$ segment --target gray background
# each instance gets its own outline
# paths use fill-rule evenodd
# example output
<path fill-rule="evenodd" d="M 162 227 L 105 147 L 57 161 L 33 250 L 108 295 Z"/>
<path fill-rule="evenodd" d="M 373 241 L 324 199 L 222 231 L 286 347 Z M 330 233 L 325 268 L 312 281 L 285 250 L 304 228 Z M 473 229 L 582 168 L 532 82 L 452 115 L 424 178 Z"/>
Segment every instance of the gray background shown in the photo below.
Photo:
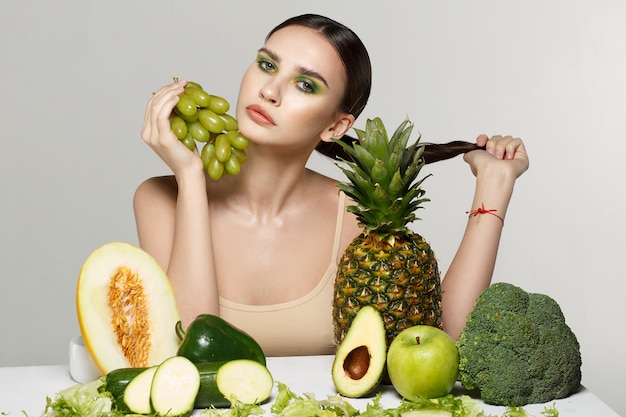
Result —
<path fill-rule="evenodd" d="M 323 1 L 300 3 L 289 0 L 258 2 L 230 1 L 2 1 L 0 5 L 0 177 L 1 183 L 0 226 L 0 366 L 66 363 L 69 339 L 79 333 L 75 311 L 75 286 L 79 269 L 90 252 L 108 240 L 136 242 L 131 198 L 136 187 L 146 177 L 168 173 L 167 168 L 138 137 L 149 93 L 177 76 L 200 82 L 211 92 L 235 102 L 240 78 L 269 29 L 289 16 L 311 11 L 329 15 L 353 28 L 369 47 L 374 69 L 373 97 L 356 127 L 362 127 L 366 117 L 381 116 L 388 125 L 395 126 L 408 114 L 425 140 L 473 139 L 478 133 L 510 133 L 524 138 L 531 156 L 531 169 L 519 180 L 507 219 L 495 277 L 556 298 L 583 346 L 583 383 L 620 413 L 626 415 L 626 405 L 620 384 L 626 369 L 622 346 L 626 345 L 623 237 L 626 231 L 626 204 L 623 194 L 626 99 L 626 2 L 618 0 L 490 1 Z M 459 158 L 427 168 L 426 194 L 431 198 L 414 227 L 430 241 L 445 271 L 459 242 L 471 200 L 474 179 L 465 163 Z M 333 163 L 315 156 L 309 165 L 341 179 Z"/>

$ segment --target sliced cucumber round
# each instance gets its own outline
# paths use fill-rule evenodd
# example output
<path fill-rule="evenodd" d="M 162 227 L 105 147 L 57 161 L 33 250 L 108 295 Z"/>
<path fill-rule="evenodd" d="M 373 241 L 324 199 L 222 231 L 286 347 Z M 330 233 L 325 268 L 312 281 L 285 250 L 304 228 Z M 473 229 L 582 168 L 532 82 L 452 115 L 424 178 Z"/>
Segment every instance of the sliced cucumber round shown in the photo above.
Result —
<path fill-rule="evenodd" d="M 274 383 L 273 378 L 267 367 L 255 361 L 246 359 L 227 361 L 218 370 L 216 376 L 216 383 L 217 387 L 223 396 L 227 399 L 235 399 L 245 404 L 258 404 L 264 402 L 270 397 Z"/>
<path fill-rule="evenodd" d="M 171 417 L 186 416 L 190 414 L 193 410 L 196 397 L 198 393 L 200 385 L 200 375 L 196 366 L 187 358 L 180 356 L 174 356 L 162 362 L 157 368 L 153 377 L 150 392 L 151 405 L 154 412 L 158 415 Z"/>
<path fill-rule="evenodd" d="M 133 413 L 144 414 L 149 414 L 154 410 L 152 410 L 150 394 L 153 377 L 158 367 L 156 366 L 145 369 L 129 382 L 124 391 L 122 400 L 127 409 Z"/>

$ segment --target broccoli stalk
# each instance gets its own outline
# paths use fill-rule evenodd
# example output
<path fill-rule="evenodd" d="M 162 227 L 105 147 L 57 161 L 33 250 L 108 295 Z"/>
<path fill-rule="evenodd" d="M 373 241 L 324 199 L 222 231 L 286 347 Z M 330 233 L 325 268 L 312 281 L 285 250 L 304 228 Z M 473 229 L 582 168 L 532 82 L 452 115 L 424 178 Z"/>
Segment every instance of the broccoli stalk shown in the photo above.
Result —
<path fill-rule="evenodd" d="M 509 283 L 494 283 L 482 292 L 467 319 L 466 325 L 457 341 L 460 361 L 459 368 L 459 379 L 466 389 L 479 389 L 483 402 L 496 405 L 521 406 L 532 403 L 544 403 L 571 395 L 579 389 L 581 380 L 581 360 L 580 347 L 576 337 L 565 321 L 562 311 L 555 300 L 544 294 L 529 293 Z"/>

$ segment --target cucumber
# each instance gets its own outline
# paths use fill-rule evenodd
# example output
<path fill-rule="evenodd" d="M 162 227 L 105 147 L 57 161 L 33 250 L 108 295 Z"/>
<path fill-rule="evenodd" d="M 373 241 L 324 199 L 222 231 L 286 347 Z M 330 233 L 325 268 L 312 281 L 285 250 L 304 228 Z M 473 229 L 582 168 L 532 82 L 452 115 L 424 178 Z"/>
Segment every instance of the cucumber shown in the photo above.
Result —
<path fill-rule="evenodd" d="M 240 359 L 227 362 L 218 369 L 216 376 L 216 385 L 220 392 L 225 398 L 229 399 L 233 398 L 245 404 L 256 404 L 264 402 L 270 397 L 273 386 L 273 379 L 267 368 L 261 364 L 255 361 L 247 359 Z"/>
<path fill-rule="evenodd" d="M 111 371 L 105 375 L 105 383 L 102 388 L 104 390 L 110 393 L 114 399 L 118 402 L 122 401 L 125 388 L 126 388 L 130 381 L 147 368 L 120 368 Z"/>
<path fill-rule="evenodd" d="M 134 378 L 130 381 L 124 391 L 122 398 L 122 402 L 129 411 L 140 414 L 149 414 L 153 411 L 151 406 L 150 391 L 154 375 L 157 369 L 157 366 L 153 366 L 142 371 Z"/>
<path fill-rule="evenodd" d="M 200 377 L 200 387 L 194 403 L 194 408 L 201 409 L 213 407 L 218 408 L 226 408 L 230 406 L 229 398 L 233 396 L 242 402 L 249 401 L 259 403 L 266 401 L 271 394 L 273 386 L 273 379 L 268 369 L 263 365 L 255 361 L 241 359 L 223 362 L 195 363 Z M 106 376 L 105 390 L 111 393 L 114 398 L 118 399 L 118 406 L 122 403 L 124 390 L 128 384 L 146 368 L 122 368 L 109 372 Z M 218 371 L 220 376 L 218 381 Z"/>
<path fill-rule="evenodd" d="M 151 406 L 156 415 L 172 417 L 183 416 L 188 416 L 193 411 L 196 398 L 198 394 L 200 385 L 200 378 L 199 371 L 189 359 L 181 356 L 175 356 L 165 360 L 157 367 L 152 380 L 149 396 Z M 128 384 L 127 390 L 130 388 L 135 380 Z M 125 402 L 128 403 L 125 392 Z M 138 378 L 143 375 L 139 373 Z"/>

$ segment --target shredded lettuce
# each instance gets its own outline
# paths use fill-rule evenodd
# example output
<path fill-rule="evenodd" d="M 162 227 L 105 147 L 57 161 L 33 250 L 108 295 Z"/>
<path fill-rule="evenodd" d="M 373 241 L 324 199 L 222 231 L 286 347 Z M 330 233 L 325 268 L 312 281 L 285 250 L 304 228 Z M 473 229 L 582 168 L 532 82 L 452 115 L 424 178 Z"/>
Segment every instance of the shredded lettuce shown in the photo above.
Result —
<path fill-rule="evenodd" d="M 330 395 L 325 399 L 316 399 L 313 394 L 297 395 L 283 383 L 277 381 L 277 394 L 269 410 L 272 416 L 277 417 L 412 417 L 423 416 L 478 417 L 499 417 L 486 414 L 482 411 L 480 402 L 466 395 L 456 396 L 451 394 L 435 399 L 420 399 L 416 401 L 403 401 L 395 408 L 385 408 L 380 404 L 381 394 L 377 394 L 366 406 L 364 411 L 360 411 L 351 405 L 348 399 L 339 395 Z M 124 417 L 125 413 L 116 409 L 114 400 L 111 394 L 104 390 L 105 376 L 94 381 L 69 387 L 57 393 L 54 400 L 47 398 L 47 405 L 40 417 Z M 266 411 L 261 406 L 245 404 L 233 399 L 230 409 L 209 408 L 199 411 L 198 417 L 243 417 L 266 416 Z M 521 407 L 508 407 L 502 417 L 534 417 Z M 555 405 L 544 409 L 540 414 L 544 417 L 558 417 L 559 413 Z"/>
<path fill-rule="evenodd" d="M 342 397 L 338 395 L 328 396 L 327 400 L 318 400 L 311 394 L 306 394 L 303 396 L 296 395 L 284 384 L 277 381 L 278 393 L 275 401 L 271 408 L 271 412 L 280 417 L 301 417 L 305 416 L 326 417 L 351 417 L 359 415 L 358 410 L 351 405 Z"/>
<path fill-rule="evenodd" d="M 542 412 L 540 413 L 546 417 L 558 417 L 559 415 L 559 413 L 557 409 L 556 408 L 556 404 L 554 404 L 550 407 L 548 407 L 546 406 Z"/>
<path fill-rule="evenodd" d="M 521 407 L 508 407 L 506 413 L 501 417 L 535 417 L 529 413 Z M 546 406 L 542 412 L 541 410 L 541 414 L 546 417 L 558 417 L 559 413 L 554 404 L 553 406 L 549 407 Z"/>
<path fill-rule="evenodd" d="M 231 402 L 231 407 L 226 410 L 222 409 L 210 408 L 203 410 L 199 413 L 199 417 L 238 417 L 261 416 L 265 414 L 265 410 L 263 410 L 260 406 L 252 404 L 244 404 L 234 399 Z"/>
<path fill-rule="evenodd" d="M 46 400 L 46 406 L 41 417 L 119 417 L 124 414 L 115 409 L 112 395 L 108 392 L 100 389 L 105 383 L 104 376 L 94 381 L 82 384 L 78 384 L 57 392 L 54 401 L 49 396 Z"/>

